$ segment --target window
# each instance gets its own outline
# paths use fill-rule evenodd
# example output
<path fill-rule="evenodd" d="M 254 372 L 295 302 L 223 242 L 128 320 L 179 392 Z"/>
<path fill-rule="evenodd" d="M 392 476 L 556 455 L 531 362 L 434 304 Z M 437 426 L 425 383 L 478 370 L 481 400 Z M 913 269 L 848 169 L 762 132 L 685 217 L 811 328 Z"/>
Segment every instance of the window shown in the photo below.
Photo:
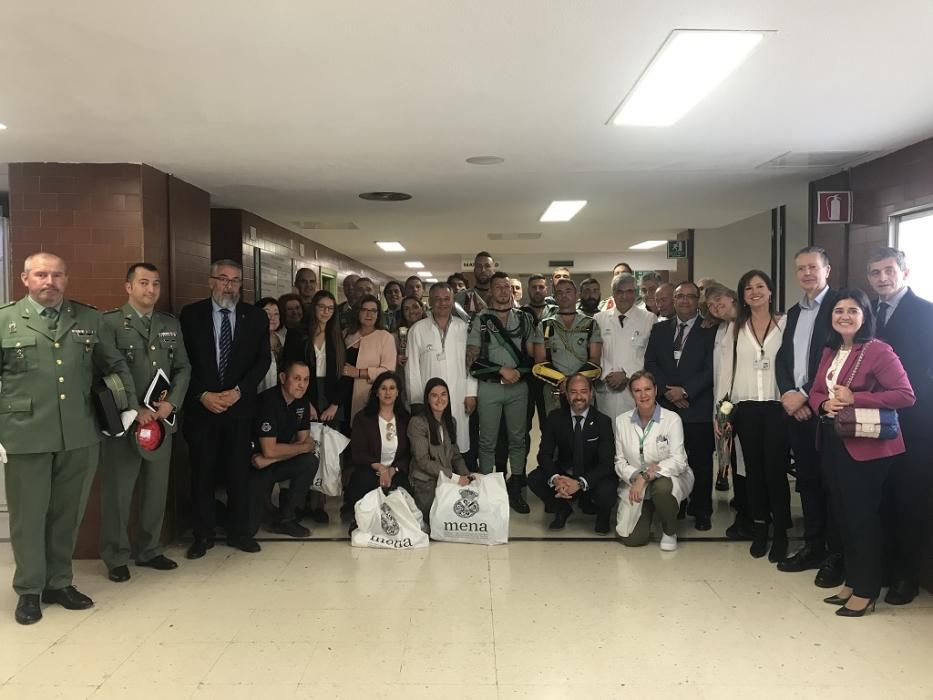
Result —
<path fill-rule="evenodd" d="M 933 300 L 933 208 L 920 211 L 895 218 L 895 246 L 906 254 L 907 264 L 910 271 L 908 283 L 916 294 L 928 300 Z"/>

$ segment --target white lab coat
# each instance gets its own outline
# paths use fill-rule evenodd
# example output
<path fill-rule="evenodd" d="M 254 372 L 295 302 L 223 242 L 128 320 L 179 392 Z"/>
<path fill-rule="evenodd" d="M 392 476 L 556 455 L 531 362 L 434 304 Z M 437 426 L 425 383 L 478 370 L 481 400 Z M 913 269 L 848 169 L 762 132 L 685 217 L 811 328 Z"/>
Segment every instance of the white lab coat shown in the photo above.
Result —
<path fill-rule="evenodd" d="M 621 414 L 634 408 L 634 402 L 627 387 L 617 391 L 610 390 L 604 382 L 606 376 L 613 371 L 624 371 L 629 376 L 643 369 L 645 353 L 652 328 L 656 321 L 656 316 L 652 313 L 633 305 L 626 315 L 624 327 L 620 325 L 618 309 L 614 307 L 598 312 L 594 317 L 599 326 L 603 341 L 601 359 L 602 373 L 596 399 L 599 410 L 614 420 Z"/>
<path fill-rule="evenodd" d="M 675 412 L 660 408 L 660 423 L 653 424 L 644 443 L 644 464 L 659 464 L 660 475 L 671 478 L 673 485 L 672 492 L 679 504 L 691 493 L 694 483 L 694 475 L 688 464 L 684 445 L 683 426 L 680 418 Z M 615 470 L 619 478 L 619 501 L 617 517 L 617 532 L 622 538 L 630 535 L 642 513 L 643 502 L 633 504 L 629 502 L 629 492 L 632 478 L 643 469 L 639 448 L 643 431 L 639 423 L 631 421 L 636 413 L 634 409 L 617 417 L 614 423 L 615 442 L 616 446 Z"/>
<path fill-rule="evenodd" d="M 439 377 L 447 383 L 449 388 L 451 411 L 456 423 L 458 448 L 463 454 L 470 449 L 469 420 L 464 407 L 464 397 L 477 397 L 477 381 L 468 375 L 466 364 L 466 349 L 468 324 L 461 319 L 451 315 L 446 338 L 442 343 L 442 334 L 431 313 L 425 318 L 418 321 L 410 327 L 408 334 L 407 354 L 408 358 L 405 368 L 406 386 L 410 403 L 422 403 L 424 398 L 424 388 L 429 379 Z"/>

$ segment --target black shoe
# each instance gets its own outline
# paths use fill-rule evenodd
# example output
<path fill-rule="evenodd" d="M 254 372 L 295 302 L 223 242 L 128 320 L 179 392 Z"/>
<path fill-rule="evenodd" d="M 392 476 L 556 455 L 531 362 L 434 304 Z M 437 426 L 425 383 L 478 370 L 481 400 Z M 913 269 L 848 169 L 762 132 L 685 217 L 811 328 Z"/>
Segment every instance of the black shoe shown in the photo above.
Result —
<path fill-rule="evenodd" d="M 330 521 L 328 513 L 323 509 L 317 509 L 309 512 L 308 515 L 314 523 L 322 525 L 328 525 Z"/>
<path fill-rule="evenodd" d="M 870 610 L 874 613 L 876 600 L 874 599 L 869 599 L 865 606 L 859 610 L 855 610 L 844 606 L 837 609 L 835 614 L 838 616 L 854 618 L 863 616 Z"/>
<path fill-rule="evenodd" d="M 918 594 L 919 590 L 917 584 L 912 584 L 904 580 L 897 580 L 890 586 L 885 598 L 885 602 L 891 605 L 905 605 L 911 603 Z"/>
<path fill-rule="evenodd" d="M 754 531 L 751 545 L 749 551 L 752 557 L 757 558 L 763 557 L 768 551 L 768 526 L 764 523 L 755 523 L 753 527 Z"/>
<path fill-rule="evenodd" d="M 845 577 L 844 561 L 841 554 L 830 554 L 824 561 L 816 575 L 814 583 L 817 587 L 824 588 L 834 588 L 840 586 L 844 583 Z"/>
<path fill-rule="evenodd" d="M 507 489 L 510 505 L 512 509 L 521 514 L 526 514 L 530 513 L 530 508 L 528 504 L 525 500 L 522 494 L 522 488 L 524 485 L 524 478 L 520 481 L 512 477 L 507 484 Z"/>
<path fill-rule="evenodd" d="M 779 530 L 775 535 L 772 541 L 772 544 L 768 554 L 768 558 L 770 562 L 775 563 L 781 562 L 787 558 L 788 540 L 785 532 Z"/>
<path fill-rule="evenodd" d="M 600 535 L 608 535 L 610 531 L 610 512 L 607 511 L 597 512 L 596 522 L 594 526 L 594 532 Z"/>
<path fill-rule="evenodd" d="M 261 548 L 258 542 L 252 537 L 240 536 L 227 537 L 226 542 L 228 546 L 235 548 L 247 553 L 257 553 L 261 551 Z"/>
<path fill-rule="evenodd" d="M 729 540 L 746 541 L 753 539 L 753 531 L 747 526 L 737 520 L 724 532 Z"/>
<path fill-rule="evenodd" d="M 179 566 L 176 562 L 161 554 L 148 560 L 144 561 L 138 560 L 135 562 L 137 566 L 151 568 L 158 570 L 164 571 L 176 569 Z"/>
<path fill-rule="evenodd" d="M 16 622 L 22 625 L 29 625 L 37 622 L 42 619 L 42 614 L 40 602 L 40 596 L 37 594 L 25 594 L 20 596 L 15 611 L 15 618 Z"/>
<path fill-rule="evenodd" d="M 700 515 L 696 516 L 695 525 L 695 529 L 699 531 L 709 531 L 711 528 L 711 520 L 710 516 L 706 515 Z"/>
<path fill-rule="evenodd" d="M 108 571 L 108 577 L 111 582 L 127 582 L 130 578 L 130 572 L 128 566 L 124 565 L 114 567 Z"/>
<path fill-rule="evenodd" d="M 272 529 L 274 533 L 283 534 L 295 538 L 307 538 L 311 536 L 311 531 L 307 528 L 303 526 L 296 520 L 290 520 L 288 521 L 282 521 L 273 525 Z"/>
<path fill-rule="evenodd" d="M 791 556 L 779 562 L 777 568 L 781 572 L 800 572 L 813 569 L 819 569 L 826 557 L 825 548 L 821 546 L 819 547 L 810 544 L 806 544 Z"/>
<path fill-rule="evenodd" d="M 684 520 L 686 516 L 687 506 L 687 501 L 681 502 L 677 517 L 677 520 Z"/>
<path fill-rule="evenodd" d="M 849 598 L 847 597 L 844 598 L 838 595 L 834 595 L 823 599 L 823 602 L 828 604 L 837 606 L 841 606 L 845 605 Z"/>
<path fill-rule="evenodd" d="M 549 526 L 549 530 L 555 531 L 564 529 L 567 520 L 573 512 L 572 507 L 566 506 L 562 508 L 558 508 L 552 521 Z"/>
<path fill-rule="evenodd" d="M 729 485 L 728 478 L 724 477 L 717 477 L 715 484 L 715 490 L 717 491 L 724 492 L 729 491 L 730 487 Z"/>
<path fill-rule="evenodd" d="M 213 548 L 214 544 L 213 540 L 208 540 L 200 538 L 196 538 L 185 553 L 186 558 L 191 560 L 200 558 L 204 556 L 208 550 Z"/>
<path fill-rule="evenodd" d="M 56 603 L 69 610 L 83 610 L 93 607 L 94 603 L 91 598 L 81 593 L 73 586 L 68 586 L 60 589 L 43 591 L 41 598 L 44 603 L 56 604 Z"/>

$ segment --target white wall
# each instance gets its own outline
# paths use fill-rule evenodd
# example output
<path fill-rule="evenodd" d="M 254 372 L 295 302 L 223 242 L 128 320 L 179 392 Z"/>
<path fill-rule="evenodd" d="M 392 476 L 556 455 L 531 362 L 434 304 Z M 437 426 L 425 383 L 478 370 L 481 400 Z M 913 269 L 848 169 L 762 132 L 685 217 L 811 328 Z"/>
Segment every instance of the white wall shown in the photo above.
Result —
<path fill-rule="evenodd" d="M 718 229 L 697 229 L 695 233 L 694 254 L 694 278 L 712 277 L 726 286 L 734 289 L 740 277 L 747 271 L 755 268 L 770 272 L 771 226 L 771 214 L 769 210 Z"/>

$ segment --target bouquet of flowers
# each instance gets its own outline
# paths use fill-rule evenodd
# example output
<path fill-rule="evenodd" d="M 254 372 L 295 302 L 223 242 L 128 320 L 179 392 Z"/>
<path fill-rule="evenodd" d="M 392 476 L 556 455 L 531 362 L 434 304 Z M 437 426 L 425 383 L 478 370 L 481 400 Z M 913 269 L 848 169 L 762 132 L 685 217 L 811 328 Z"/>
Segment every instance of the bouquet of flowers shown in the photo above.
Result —
<path fill-rule="evenodd" d="M 731 467 L 733 439 L 733 414 L 734 406 L 728 393 L 716 405 L 715 419 L 718 430 L 718 436 L 716 446 L 718 464 L 717 483 L 725 481 Z"/>

